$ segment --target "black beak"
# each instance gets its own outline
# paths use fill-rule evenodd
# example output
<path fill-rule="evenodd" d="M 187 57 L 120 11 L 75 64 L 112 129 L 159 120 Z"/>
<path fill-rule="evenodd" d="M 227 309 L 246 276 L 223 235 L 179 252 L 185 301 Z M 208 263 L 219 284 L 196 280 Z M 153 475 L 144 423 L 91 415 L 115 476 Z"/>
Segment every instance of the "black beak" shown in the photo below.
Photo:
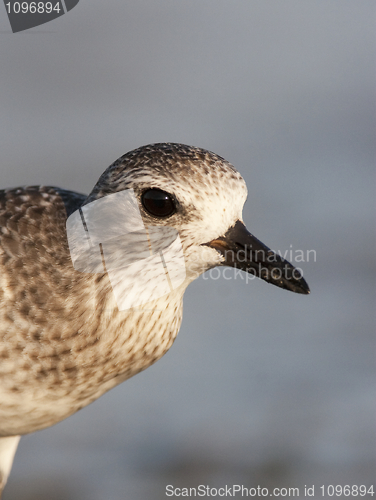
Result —
<path fill-rule="evenodd" d="M 295 268 L 287 261 L 279 255 L 275 253 L 251 234 L 247 230 L 244 224 L 238 220 L 224 235 L 205 244 L 207 246 L 214 248 L 222 254 L 225 259 L 222 265 L 230 266 L 241 269 L 277 286 L 298 293 L 307 294 L 311 293 L 308 285 L 302 276 L 299 270 Z"/>

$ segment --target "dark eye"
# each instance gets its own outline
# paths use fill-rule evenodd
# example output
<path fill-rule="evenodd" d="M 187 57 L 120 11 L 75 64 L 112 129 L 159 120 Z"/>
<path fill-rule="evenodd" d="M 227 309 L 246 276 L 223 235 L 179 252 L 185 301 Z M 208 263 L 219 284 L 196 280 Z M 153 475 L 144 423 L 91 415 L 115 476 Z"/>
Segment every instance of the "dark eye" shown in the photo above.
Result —
<path fill-rule="evenodd" d="M 166 217 L 171 215 L 176 209 L 174 201 L 171 195 L 164 191 L 157 189 L 149 189 L 142 194 L 141 200 L 144 207 L 151 215 L 158 217 Z"/>

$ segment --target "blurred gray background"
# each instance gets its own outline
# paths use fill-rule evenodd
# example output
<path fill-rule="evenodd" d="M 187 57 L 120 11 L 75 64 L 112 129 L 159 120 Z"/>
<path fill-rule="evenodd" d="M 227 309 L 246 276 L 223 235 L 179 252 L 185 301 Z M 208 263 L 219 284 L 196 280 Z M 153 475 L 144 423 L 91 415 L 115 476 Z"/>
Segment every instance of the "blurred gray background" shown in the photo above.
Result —
<path fill-rule="evenodd" d="M 315 485 L 317 497 L 323 484 L 373 484 L 375 464 L 375 241 L 374 234 L 375 80 L 374 0 L 318 0 L 160 0 L 118 1 L 81 0 L 73 10 L 53 22 L 13 35 L 4 8 L 0 8 L 1 187 L 46 183 L 89 193 L 102 171 L 122 154 L 144 144 L 163 141 L 180 142 L 212 150 L 229 160 L 243 175 L 250 191 L 243 217 L 250 231 L 274 250 L 316 250 L 316 261 L 299 263 L 313 293 L 302 297 L 259 281 L 199 279 L 186 291 L 183 325 L 174 346 L 157 364 L 121 385 L 90 406 L 54 427 L 22 438 L 3 500 L 123 500 L 164 499 L 166 485 L 183 486 L 242 484 L 248 487 L 301 487 Z"/>

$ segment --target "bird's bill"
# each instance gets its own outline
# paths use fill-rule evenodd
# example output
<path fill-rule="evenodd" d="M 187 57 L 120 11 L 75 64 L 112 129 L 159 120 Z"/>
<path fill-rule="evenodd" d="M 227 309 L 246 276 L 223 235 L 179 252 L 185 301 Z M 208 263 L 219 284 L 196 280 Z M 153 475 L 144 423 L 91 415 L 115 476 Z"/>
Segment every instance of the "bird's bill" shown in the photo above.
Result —
<path fill-rule="evenodd" d="M 205 245 L 215 249 L 225 257 L 222 265 L 234 267 L 243 270 L 279 287 L 298 293 L 305 294 L 310 293 L 310 290 L 300 271 L 279 255 L 274 252 L 251 234 L 239 219 L 224 235 L 213 240 L 205 244 Z"/>

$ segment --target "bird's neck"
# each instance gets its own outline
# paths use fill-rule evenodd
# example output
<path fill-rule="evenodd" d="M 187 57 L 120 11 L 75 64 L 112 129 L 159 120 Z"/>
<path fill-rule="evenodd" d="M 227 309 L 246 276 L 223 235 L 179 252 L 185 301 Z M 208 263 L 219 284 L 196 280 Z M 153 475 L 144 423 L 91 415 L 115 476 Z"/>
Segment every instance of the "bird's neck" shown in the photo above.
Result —
<path fill-rule="evenodd" d="M 82 325 L 79 334 L 80 339 L 76 342 L 78 349 L 80 344 L 86 342 L 86 347 L 75 353 L 74 357 L 80 365 L 93 372 L 90 376 L 92 382 L 96 376 L 94 372 L 101 372 L 100 380 L 109 380 L 119 377 L 124 380 L 145 369 L 164 355 L 174 342 L 180 327 L 182 316 L 182 299 L 184 290 L 183 286 L 166 295 L 148 303 L 122 311 L 117 309 L 107 275 L 100 279 L 93 277 L 88 281 L 84 302 L 81 309 L 75 311 L 77 319 Z"/>

